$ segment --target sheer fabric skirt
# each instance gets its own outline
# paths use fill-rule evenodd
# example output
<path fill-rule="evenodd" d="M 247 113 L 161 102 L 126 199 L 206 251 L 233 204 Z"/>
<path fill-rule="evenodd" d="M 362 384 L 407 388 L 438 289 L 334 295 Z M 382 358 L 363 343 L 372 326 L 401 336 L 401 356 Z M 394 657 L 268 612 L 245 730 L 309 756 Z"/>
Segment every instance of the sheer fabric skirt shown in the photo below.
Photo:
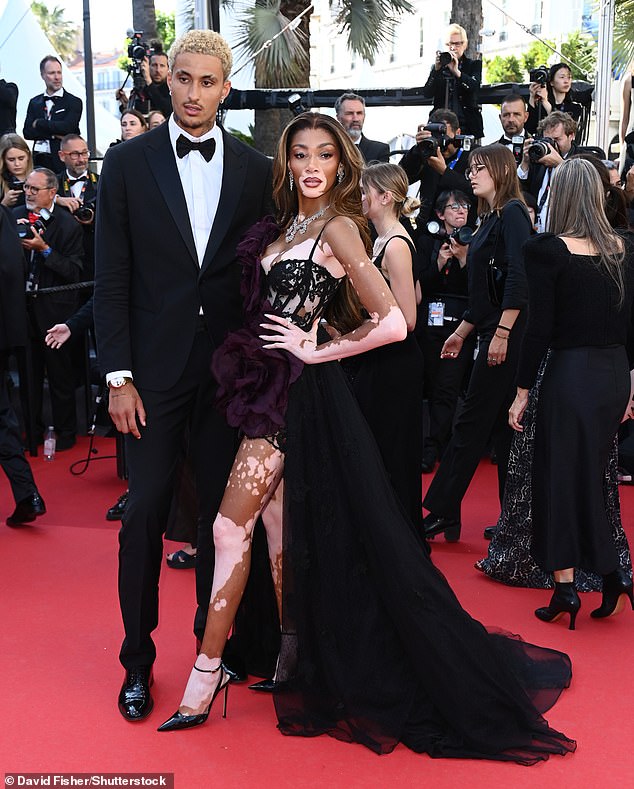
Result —
<path fill-rule="evenodd" d="M 290 735 L 313 736 L 326 733 L 343 740 L 359 742 L 379 753 L 390 752 L 398 742 L 435 757 L 488 758 L 530 764 L 575 749 L 574 741 L 550 728 L 542 716 L 571 680 L 571 664 L 566 654 L 524 643 L 516 636 L 489 632 L 464 611 L 442 574 L 433 566 L 415 529 L 400 506 L 387 479 L 378 450 L 338 363 L 307 366 L 290 390 L 285 468 L 284 571 L 283 632 L 275 704 L 281 731 Z"/>

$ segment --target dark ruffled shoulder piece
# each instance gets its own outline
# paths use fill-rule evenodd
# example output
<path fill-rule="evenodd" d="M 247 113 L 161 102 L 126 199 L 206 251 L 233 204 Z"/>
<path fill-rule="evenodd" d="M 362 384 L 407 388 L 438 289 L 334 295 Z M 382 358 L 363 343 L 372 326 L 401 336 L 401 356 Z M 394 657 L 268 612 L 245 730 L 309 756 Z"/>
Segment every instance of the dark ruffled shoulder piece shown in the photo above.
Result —
<path fill-rule="evenodd" d="M 280 235 L 280 228 L 272 217 L 266 217 L 251 228 L 237 247 L 237 254 L 242 267 L 241 294 L 244 300 L 245 314 L 245 327 L 229 334 L 213 355 L 211 369 L 218 383 L 216 405 L 225 412 L 228 424 L 239 429 L 249 438 L 273 437 L 284 429 L 289 387 L 301 374 L 303 363 L 293 355 L 278 349 L 265 349 L 259 336 L 263 314 L 271 309 L 266 297 L 265 282 L 261 266 L 262 254 L 272 241 Z"/>

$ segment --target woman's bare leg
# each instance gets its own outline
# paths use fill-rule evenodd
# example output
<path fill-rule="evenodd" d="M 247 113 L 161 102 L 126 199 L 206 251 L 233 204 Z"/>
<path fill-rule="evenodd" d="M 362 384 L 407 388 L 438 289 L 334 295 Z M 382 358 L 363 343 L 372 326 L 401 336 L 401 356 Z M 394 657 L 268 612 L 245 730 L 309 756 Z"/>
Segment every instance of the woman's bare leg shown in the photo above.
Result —
<path fill-rule="evenodd" d="M 283 508 L 283 490 L 284 486 L 283 479 L 281 479 L 261 515 L 267 537 L 268 552 L 275 592 L 280 625 L 282 621 L 282 530 Z"/>
<path fill-rule="evenodd" d="M 221 504 L 213 525 L 215 553 L 215 565 L 208 616 L 200 653 L 195 664 L 199 670 L 192 670 L 179 710 L 182 714 L 191 715 L 202 713 L 208 707 L 214 691 L 221 679 L 221 672 L 208 673 L 219 666 L 224 647 L 247 582 L 250 566 L 252 533 L 255 522 L 273 494 L 281 478 L 283 467 L 283 454 L 264 439 L 251 440 L 246 438 L 242 441 L 233 465 Z"/>

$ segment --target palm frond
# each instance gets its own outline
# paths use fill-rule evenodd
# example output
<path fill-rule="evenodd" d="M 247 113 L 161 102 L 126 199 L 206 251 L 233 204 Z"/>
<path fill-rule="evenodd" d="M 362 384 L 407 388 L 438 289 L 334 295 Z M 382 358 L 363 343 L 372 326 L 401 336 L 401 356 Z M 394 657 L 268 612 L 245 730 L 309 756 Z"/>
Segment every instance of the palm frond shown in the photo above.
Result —
<path fill-rule="evenodd" d="M 620 0 L 616 5 L 616 9 L 614 29 L 614 36 L 612 60 L 614 70 L 618 73 L 624 71 L 634 59 L 634 0 Z"/>
<path fill-rule="evenodd" d="M 370 63 L 374 64 L 374 59 L 381 46 L 392 39 L 394 27 L 401 15 L 405 13 L 413 13 L 415 9 L 407 0 L 343 0 L 343 6 L 337 17 L 336 21 L 342 32 L 346 33 L 348 40 L 348 46 L 351 51 L 358 54 Z"/>

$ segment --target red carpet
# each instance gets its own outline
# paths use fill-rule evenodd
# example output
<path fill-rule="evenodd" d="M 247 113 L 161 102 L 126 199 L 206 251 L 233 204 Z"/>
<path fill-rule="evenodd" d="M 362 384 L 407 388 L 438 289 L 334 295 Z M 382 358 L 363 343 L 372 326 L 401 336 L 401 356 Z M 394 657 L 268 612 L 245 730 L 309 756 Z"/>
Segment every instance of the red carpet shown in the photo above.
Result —
<path fill-rule="evenodd" d="M 73 477 L 68 470 L 70 463 L 86 455 L 87 439 L 49 464 L 37 458 L 32 465 L 49 512 L 32 526 L 16 529 L 0 526 L 3 563 L 1 589 L 3 637 L 0 658 L 1 713 L 0 762 L 1 772 L 95 772 L 174 773 L 177 789 L 212 787 L 327 787 L 465 786 L 532 787 L 634 787 L 634 751 L 630 729 L 633 696 L 634 614 L 630 611 L 603 622 L 589 620 L 589 611 L 598 605 L 599 594 L 584 594 L 576 632 L 569 632 L 562 622 L 550 625 L 535 620 L 532 609 L 547 602 L 549 592 L 505 587 L 486 578 L 473 569 L 473 562 L 487 551 L 481 530 L 497 518 L 495 469 L 483 462 L 463 507 L 464 538 L 454 546 L 435 539 L 434 560 L 446 574 L 465 607 L 480 620 L 521 634 L 526 640 L 568 651 L 573 661 L 573 684 L 548 716 L 552 725 L 578 740 L 577 753 L 526 769 L 512 764 L 430 759 L 399 747 L 390 755 L 379 757 L 360 746 L 343 744 L 326 737 L 309 740 L 284 737 L 277 732 L 271 699 L 238 686 L 230 687 L 228 719 L 222 720 L 218 704 L 206 725 L 191 731 L 159 734 L 154 729 L 176 709 L 194 656 L 191 629 L 194 602 L 193 571 L 163 570 L 161 585 L 161 621 L 156 637 L 159 656 L 155 668 L 155 710 L 147 721 L 130 725 L 117 712 L 116 698 L 123 674 L 116 658 L 122 636 L 116 593 L 117 524 L 106 523 L 104 513 L 125 487 L 116 477 L 114 459 L 92 463 L 85 476 Z M 634 489 L 621 488 L 625 527 L 633 537 Z M 3 522 L 14 506 L 5 476 L 0 481 L 0 512 Z M 113 454 L 114 441 L 98 438 L 99 455 Z"/>

